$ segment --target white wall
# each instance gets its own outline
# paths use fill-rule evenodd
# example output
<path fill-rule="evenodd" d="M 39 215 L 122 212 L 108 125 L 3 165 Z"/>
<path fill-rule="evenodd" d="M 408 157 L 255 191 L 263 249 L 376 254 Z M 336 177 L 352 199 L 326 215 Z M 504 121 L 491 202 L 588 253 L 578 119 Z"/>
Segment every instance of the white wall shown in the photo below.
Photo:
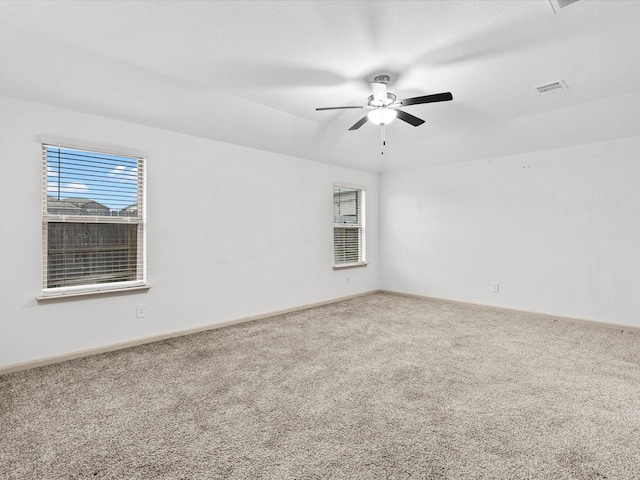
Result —
<path fill-rule="evenodd" d="M 378 250 L 378 179 L 377 175 L 97 117 L 0 97 L 0 192 L 1 241 L 0 310 L 0 367 L 262 314 L 379 289 Z M 147 152 L 148 212 L 148 279 L 152 289 L 147 293 L 75 299 L 38 305 L 35 298 L 41 294 L 41 134 L 101 147 Z M 367 187 L 368 267 L 338 271 L 332 270 L 332 185 L 335 180 Z M 136 319 L 136 304 L 147 305 L 147 318 Z"/>
<path fill-rule="evenodd" d="M 400 173 L 383 174 L 380 181 L 381 277 L 383 289 L 435 297 L 640 327 L 640 136 L 614 141 Z M 500 293 L 490 293 L 490 282 L 500 282 Z"/>

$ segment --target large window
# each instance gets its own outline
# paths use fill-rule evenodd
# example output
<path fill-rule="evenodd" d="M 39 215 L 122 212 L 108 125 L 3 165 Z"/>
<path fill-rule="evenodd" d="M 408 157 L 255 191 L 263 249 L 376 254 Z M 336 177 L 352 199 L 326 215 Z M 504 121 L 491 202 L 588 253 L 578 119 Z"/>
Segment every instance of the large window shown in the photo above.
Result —
<path fill-rule="evenodd" d="M 144 158 L 104 153 L 43 143 L 43 292 L 44 296 L 115 289 L 145 285 L 145 251 Z"/>
<path fill-rule="evenodd" d="M 365 193 L 363 189 L 335 184 L 333 188 L 334 237 L 334 267 L 342 267 L 366 264 L 365 253 L 364 205 L 365 199 Z"/>

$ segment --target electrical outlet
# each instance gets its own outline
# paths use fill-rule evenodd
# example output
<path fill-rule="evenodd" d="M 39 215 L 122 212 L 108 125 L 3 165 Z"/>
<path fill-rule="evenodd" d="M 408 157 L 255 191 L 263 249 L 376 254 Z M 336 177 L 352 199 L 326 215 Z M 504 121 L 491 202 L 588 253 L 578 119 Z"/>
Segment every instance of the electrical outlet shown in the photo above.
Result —
<path fill-rule="evenodd" d="M 142 305 L 137 305 L 137 310 L 136 317 L 139 318 L 144 318 L 146 315 L 146 305 L 144 305 L 140 304 Z"/>
<path fill-rule="evenodd" d="M 490 291 L 494 293 L 499 293 L 499 283 L 497 282 L 492 282 L 490 286 Z"/>

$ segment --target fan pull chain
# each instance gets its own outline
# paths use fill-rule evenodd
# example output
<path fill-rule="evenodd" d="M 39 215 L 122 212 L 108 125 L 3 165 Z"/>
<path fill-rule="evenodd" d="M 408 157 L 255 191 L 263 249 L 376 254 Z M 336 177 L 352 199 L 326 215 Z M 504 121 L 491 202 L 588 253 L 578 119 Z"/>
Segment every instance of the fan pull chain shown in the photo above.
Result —
<path fill-rule="evenodd" d="M 381 126 L 382 138 L 382 144 L 381 155 L 385 154 L 384 153 L 384 148 L 386 144 L 385 135 L 385 124 L 382 124 Z"/>

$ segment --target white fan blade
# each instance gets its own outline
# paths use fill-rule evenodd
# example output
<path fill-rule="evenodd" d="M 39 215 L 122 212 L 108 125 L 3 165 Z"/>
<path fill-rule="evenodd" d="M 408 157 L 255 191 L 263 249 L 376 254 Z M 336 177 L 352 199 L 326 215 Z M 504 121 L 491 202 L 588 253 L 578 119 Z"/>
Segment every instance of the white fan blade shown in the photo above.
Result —
<path fill-rule="evenodd" d="M 371 88 L 374 99 L 377 101 L 385 102 L 387 99 L 387 85 L 383 83 L 370 83 Z"/>

